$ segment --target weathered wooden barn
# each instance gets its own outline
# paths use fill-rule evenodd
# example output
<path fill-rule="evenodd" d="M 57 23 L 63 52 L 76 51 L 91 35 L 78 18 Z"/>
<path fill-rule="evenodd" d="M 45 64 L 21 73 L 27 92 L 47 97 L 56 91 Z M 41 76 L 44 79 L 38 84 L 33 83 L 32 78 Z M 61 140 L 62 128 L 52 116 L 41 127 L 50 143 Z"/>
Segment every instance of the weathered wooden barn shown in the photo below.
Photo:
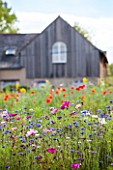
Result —
<path fill-rule="evenodd" d="M 106 57 L 106 53 L 96 47 L 90 42 L 81 35 L 71 26 L 64 20 L 59 16 L 39 34 L 0 34 L 0 81 L 14 80 L 19 81 L 24 84 L 28 79 L 32 80 L 33 79 L 41 79 L 48 78 L 46 79 L 57 78 L 71 78 L 73 79 L 79 77 L 105 77 L 107 72 L 106 66 L 108 62 Z"/>

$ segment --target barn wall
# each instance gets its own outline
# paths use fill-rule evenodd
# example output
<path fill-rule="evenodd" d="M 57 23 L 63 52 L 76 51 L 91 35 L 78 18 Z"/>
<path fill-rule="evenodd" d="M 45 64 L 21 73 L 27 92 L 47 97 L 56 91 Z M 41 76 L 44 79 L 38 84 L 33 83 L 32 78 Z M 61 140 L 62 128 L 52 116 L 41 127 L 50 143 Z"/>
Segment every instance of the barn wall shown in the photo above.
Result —
<path fill-rule="evenodd" d="M 36 45 L 35 44 L 33 40 L 27 47 L 26 45 L 26 49 L 25 47 L 21 52 L 21 65 L 26 68 L 26 77 L 29 78 L 35 78 L 35 71 L 36 63 L 35 65 L 36 61 L 35 63 L 35 57 L 36 53 L 35 55 L 36 50 L 34 50 L 38 48 L 34 46 Z"/>
<path fill-rule="evenodd" d="M 25 51 L 23 51 L 23 55 L 26 56 L 24 60 L 23 59 L 23 63 L 27 70 L 27 78 L 34 78 L 32 77 L 41 78 L 59 78 L 63 77 L 66 78 L 70 77 L 71 78 L 88 76 L 86 77 L 98 77 L 99 75 L 99 53 L 97 49 L 88 41 L 83 37 L 73 28 L 66 22 L 62 19 L 61 18 L 57 18 L 54 22 L 49 25 L 35 40 L 27 46 Z M 52 64 L 52 46 L 56 41 L 60 41 L 64 42 L 67 46 L 67 63 L 61 64 Z"/>
<path fill-rule="evenodd" d="M 26 71 L 23 67 L 23 69 L 13 70 L 0 70 L 0 81 L 9 80 L 13 80 L 17 81 L 17 79 L 20 83 L 21 84 L 25 84 L 26 75 Z"/>
<path fill-rule="evenodd" d="M 107 75 L 107 66 L 106 66 L 104 57 L 100 56 L 100 78 L 106 77 Z"/>

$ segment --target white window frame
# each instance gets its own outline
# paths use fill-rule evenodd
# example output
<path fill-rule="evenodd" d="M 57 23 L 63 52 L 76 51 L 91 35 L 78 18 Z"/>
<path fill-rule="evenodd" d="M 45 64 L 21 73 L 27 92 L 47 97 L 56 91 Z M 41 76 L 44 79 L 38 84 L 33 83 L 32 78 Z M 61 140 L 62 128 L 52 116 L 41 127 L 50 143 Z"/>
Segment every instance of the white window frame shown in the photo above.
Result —
<path fill-rule="evenodd" d="M 15 56 L 16 54 L 16 49 L 12 48 L 8 48 L 7 50 L 6 48 L 5 55 L 11 55 Z"/>
<path fill-rule="evenodd" d="M 63 42 L 55 42 L 52 47 L 52 61 L 53 65 L 55 63 L 67 63 L 67 47 L 65 43 Z"/>

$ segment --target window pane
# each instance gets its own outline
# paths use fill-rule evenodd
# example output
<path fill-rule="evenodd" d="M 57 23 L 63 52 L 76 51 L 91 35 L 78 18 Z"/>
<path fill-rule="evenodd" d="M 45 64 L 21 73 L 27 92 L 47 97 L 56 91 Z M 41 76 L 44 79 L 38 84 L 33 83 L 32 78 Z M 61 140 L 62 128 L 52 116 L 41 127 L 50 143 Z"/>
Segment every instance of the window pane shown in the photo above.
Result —
<path fill-rule="evenodd" d="M 53 54 L 52 57 L 52 62 L 55 63 L 59 61 L 58 56 L 58 54 Z"/>
<path fill-rule="evenodd" d="M 52 53 L 58 53 L 58 48 L 57 44 L 55 45 L 54 45 L 52 49 Z"/>
<path fill-rule="evenodd" d="M 10 48 L 5 51 L 5 55 L 16 55 L 16 50 L 12 48 Z"/>
<path fill-rule="evenodd" d="M 65 63 L 66 61 L 66 53 L 61 53 L 60 56 L 60 61 Z"/>
<path fill-rule="evenodd" d="M 67 51 L 66 44 L 62 42 L 57 42 L 53 45 L 52 50 L 52 63 L 66 63 L 67 61 Z"/>
<path fill-rule="evenodd" d="M 61 42 L 60 49 L 61 54 L 62 52 L 66 52 L 66 48 L 64 44 L 62 43 Z"/>

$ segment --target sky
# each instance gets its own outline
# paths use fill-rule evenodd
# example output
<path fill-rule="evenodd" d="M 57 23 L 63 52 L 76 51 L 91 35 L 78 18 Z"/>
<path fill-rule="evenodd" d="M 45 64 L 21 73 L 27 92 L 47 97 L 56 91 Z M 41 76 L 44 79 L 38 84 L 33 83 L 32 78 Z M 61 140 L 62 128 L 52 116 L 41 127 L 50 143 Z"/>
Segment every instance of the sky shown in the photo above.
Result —
<path fill-rule="evenodd" d="M 88 31 L 91 38 L 91 41 L 95 46 L 103 51 L 107 51 L 107 57 L 109 64 L 113 63 L 113 0 L 4 0 L 8 3 L 8 7 L 12 7 L 12 11 L 14 11 L 18 19 L 16 26 L 20 29 L 19 33 L 40 33 L 52 22 L 56 19 L 59 15 L 65 20 L 72 26 L 76 23 Z"/>

